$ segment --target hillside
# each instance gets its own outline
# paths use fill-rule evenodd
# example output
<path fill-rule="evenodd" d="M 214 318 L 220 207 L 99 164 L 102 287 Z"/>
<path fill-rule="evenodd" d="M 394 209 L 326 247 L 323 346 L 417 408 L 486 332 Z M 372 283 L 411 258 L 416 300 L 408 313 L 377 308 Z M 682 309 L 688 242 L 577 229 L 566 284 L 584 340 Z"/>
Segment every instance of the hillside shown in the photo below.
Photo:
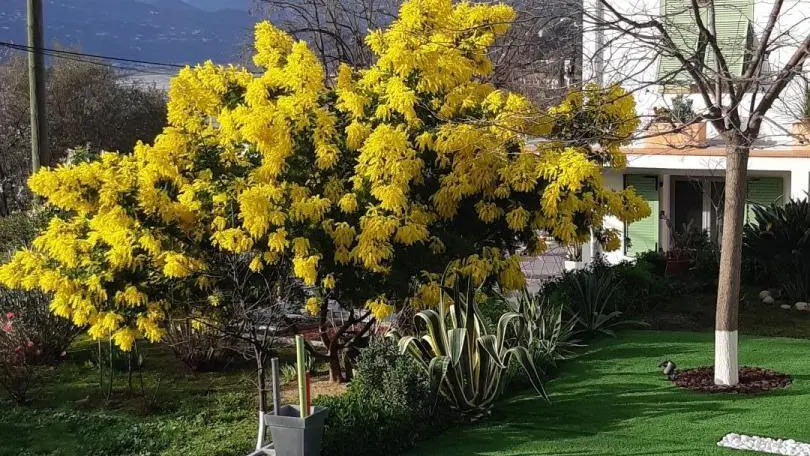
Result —
<path fill-rule="evenodd" d="M 211 59 L 218 62 L 237 62 L 249 38 L 254 20 L 247 12 L 248 0 L 153 0 L 149 1 L 123 0 L 45 0 L 45 33 L 48 46 L 60 45 L 80 49 L 84 52 L 136 59 L 178 63 L 191 63 Z M 25 44 L 26 3 L 21 0 L 3 0 L 4 5 L 0 13 L 0 40 Z"/>

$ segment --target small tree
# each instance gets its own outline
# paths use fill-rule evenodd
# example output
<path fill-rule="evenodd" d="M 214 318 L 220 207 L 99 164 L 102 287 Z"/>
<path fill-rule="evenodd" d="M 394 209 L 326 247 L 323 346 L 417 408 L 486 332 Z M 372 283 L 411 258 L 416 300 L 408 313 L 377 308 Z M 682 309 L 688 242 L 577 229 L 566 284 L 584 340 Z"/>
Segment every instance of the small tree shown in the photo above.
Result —
<path fill-rule="evenodd" d="M 248 269 L 262 277 L 284 265 L 309 289 L 308 309 L 320 317 L 320 333 L 335 381 L 346 379 L 340 357 L 368 327 L 354 328 L 365 316 L 380 320 L 406 304 L 420 309 L 436 305 L 439 276 L 451 261 L 453 273 L 469 276 L 477 283 L 493 275 L 504 289 L 524 287 L 517 249 L 543 250 L 544 242 L 537 234 L 543 230 L 565 243 L 584 242 L 609 214 L 630 222 L 649 213 L 649 207 L 631 190 L 614 191 L 602 185 L 601 166 L 625 163 L 619 148 L 637 126 L 633 102 L 621 89 L 591 86 L 566 98 L 560 105 L 542 112 L 521 96 L 497 89 L 485 80 L 493 70 L 487 52 L 515 16 L 508 6 L 416 0 L 405 3 L 389 29 L 370 33 L 367 40 L 377 62 L 366 68 L 341 67 L 335 82 L 326 85 L 325 70 L 314 52 L 266 22 L 257 25 L 255 64 L 265 69 L 258 77 L 241 68 L 207 64 L 182 70 L 171 84 L 167 127 L 152 145 L 138 144 L 132 155 L 103 154 L 96 161 L 41 171 L 29 180 L 31 189 L 68 214 L 54 219 L 30 250 L 20 251 L 0 271 L 0 280 L 11 287 L 38 288 L 54 293 L 53 311 L 88 327 L 93 337 L 110 337 L 125 350 L 141 335 L 159 341 L 166 316 L 182 309 L 176 304 L 233 288 L 233 279 L 216 273 L 215 258 L 221 253 L 249 259 Z M 347 324 L 331 332 L 325 315 L 331 299 L 352 312 Z M 572 132 L 585 128 L 592 133 L 588 142 L 567 142 Z M 619 246 L 618 233 L 605 229 L 603 234 L 609 249 Z M 528 135 L 550 138 L 531 147 L 525 143 Z M 215 298 L 203 309 L 218 313 Z"/>

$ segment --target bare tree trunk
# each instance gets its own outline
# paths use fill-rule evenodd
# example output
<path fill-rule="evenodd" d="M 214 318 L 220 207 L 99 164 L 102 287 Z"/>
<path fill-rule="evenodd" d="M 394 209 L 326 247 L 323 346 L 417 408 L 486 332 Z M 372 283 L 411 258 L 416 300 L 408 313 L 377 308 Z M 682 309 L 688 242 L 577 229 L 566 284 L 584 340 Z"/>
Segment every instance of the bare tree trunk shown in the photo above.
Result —
<path fill-rule="evenodd" d="M 265 354 L 263 349 L 257 345 L 254 345 L 254 353 L 257 365 L 257 385 L 259 396 L 258 429 L 256 450 L 260 449 L 264 444 L 266 428 L 265 418 L 265 414 L 267 410 L 267 397 L 266 386 L 265 363 Z"/>
<path fill-rule="evenodd" d="M 724 217 L 721 245 L 716 315 L 715 344 L 715 360 L 714 364 L 715 384 L 732 386 L 739 383 L 738 372 L 738 314 L 740 286 L 740 274 L 742 250 L 742 236 L 744 220 L 746 195 L 747 165 L 751 144 L 737 132 L 730 132 L 727 141 L 727 150 Z"/>
<path fill-rule="evenodd" d="M 345 382 L 340 361 L 340 350 L 330 350 L 329 355 L 329 369 L 330 381 L 336 383 L 341 383 Z"/>

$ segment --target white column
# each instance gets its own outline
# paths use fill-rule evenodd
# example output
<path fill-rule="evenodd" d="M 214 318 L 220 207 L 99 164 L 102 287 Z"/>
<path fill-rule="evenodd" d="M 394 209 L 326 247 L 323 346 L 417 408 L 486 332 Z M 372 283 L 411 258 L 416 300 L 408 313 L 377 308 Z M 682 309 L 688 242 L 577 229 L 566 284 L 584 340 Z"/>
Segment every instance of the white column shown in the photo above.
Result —
<path fill-rule="evenodd" d="M 671 175 L 667 174 L 661 174 L 660 179 L 661 183 L 659 196 L 660 202 L 660 208 L 661 214 L 658 214 L 659 220 L 659 243 L 663 251 L 668 251 L 670 242 L 670 234 L 666 219 L 671 216 L 670 204 L 671 188 Z"/>
<path fill-rule="evenodd" d="M 789 196 L 794 199 L 803 199 L 807 198 L 807 192 L 810 191 L 810 167 L 807 166 L 803 167 L 798 167 L 791 170 L 790 175 L 790 191 Z"/>

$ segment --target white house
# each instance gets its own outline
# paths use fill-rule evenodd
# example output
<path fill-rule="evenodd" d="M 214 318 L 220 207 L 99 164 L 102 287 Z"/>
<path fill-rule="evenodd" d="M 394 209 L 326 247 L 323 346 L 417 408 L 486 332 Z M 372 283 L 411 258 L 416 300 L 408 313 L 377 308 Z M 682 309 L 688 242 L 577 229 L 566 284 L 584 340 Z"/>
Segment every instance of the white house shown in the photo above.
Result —
<path fill-rule="evenodd" d="M 671 106 L 674 97 L 681 95 L 691 100 L 697 114 L 706 108 L 701 96 L 667 76 L 679 72 L 679 63 L 653 47 L 641 44 L 628 34 L 596 27 L 593 19 L 611 15 L 598 0 L 585 0 L 583 27 L 583 80 L 606 84 L 618 82 L 634 94 L 642 125 L 639 138 L 626 148 L 628 167 L 620 171 L 604 170 L 607 184 L 617 189 L 632 185 L 651 204 L 652 216 L 626 226 L 616 219 L 606 220 L 606 226 L 623 232 L 625 241 L 621 249 L 606 255 L 609 262 L 618 262 L 646 250 L 668 250 L 672 239 L 668 219 L 674 228 L 689 223 L 707 230 L 715 240 L 721 227 L 725 163 L 723 142 L 709 124 L 705 128 L 705 140 L 698 132 L 688 140 L 646 136 L 643 130 L 649 127 L 656 107 Z M 793 125 L 801 120 L 802 103 L 807 83 L 800 77 L 794 79 L 764 121 L 761 134 L 749 160 L 748 200 L 750 204 L 784 201 L 789 198 L 804 198 L 810 187 L 810 145 L 802 144 L 799 136 L 792 134 Z M 728 63 L 739 74 L 745 67 L 745 56 L 754 49 L 772 9 L 774 0 L 696 0 L 697 5 L 715 4 L 718 40 L 733 60 Z M 773 34 L 780 40 L 768 56 L 766 72 L 780 69 L 797 48 L 798 42 L 810 33 L 810 0 L 786 0 Z M 607 0 L 609 5 L 641 22 L 677 10 L 688 14 L 675 18 L 684 26 L 675 33 L 687 46 L 691 39 L 697 47 L 697 33 L 690 33 L 690 15 L 693 0 Z M 745 94 L 744 107 L 751 96 Z"/>

